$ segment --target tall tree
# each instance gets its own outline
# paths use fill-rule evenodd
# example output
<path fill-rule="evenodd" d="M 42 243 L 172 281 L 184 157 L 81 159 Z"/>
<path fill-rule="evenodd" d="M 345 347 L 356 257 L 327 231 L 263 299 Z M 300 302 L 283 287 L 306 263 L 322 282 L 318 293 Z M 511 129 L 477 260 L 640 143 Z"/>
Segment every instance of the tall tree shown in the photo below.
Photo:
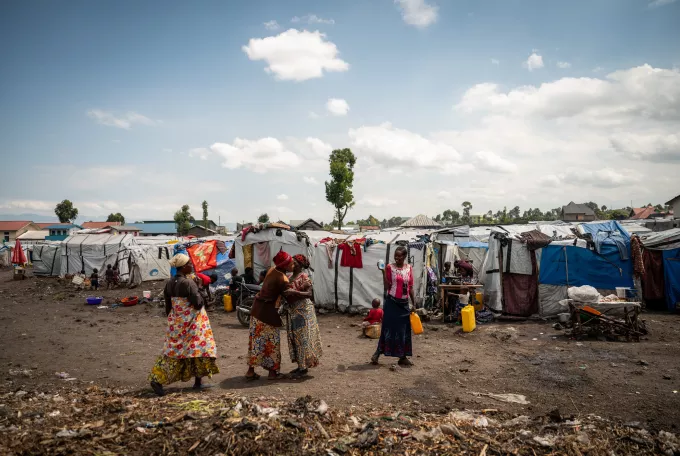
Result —
<path fill-rule="evenodd" d="M 202 203 L 203 222 L 203 226 L 207 229 L 208 225 L 208 204 L 206 200 L 205 199 Z"/>
<path fill-rule="evenodd" d="M 353 170 L 356 163 L 356 158 L 349 148 L 333 150 L 329 158 L 331 182 L 325 182 L 326 196 L 327 201 L 334 206 L 336 215 L 335 217 L 338 224 L 338 229 L 342 229 L 342 224 L 349 209 L 355 205 L 354 197 L 352 192 L 353 186 L 354 172 Z"/>
<path fill-rule="evenodd" d="M 258 223 L 269 223 L 270 219 L 267 213 L 262 213 L 258 218 Z"/>
<path fill-rule="evenodd" d="M 470 222 L 470 212 L 473 206 L 472 205 L 469 201 L 466 201 L 462 203 L 463 211 L 463 215 L 462 220 L 465 224 Z"/>
<path fill-rule="evenodd" d="M 190 207 L 187 205 L 183 205 L 174 215 L 174 221 L 175 221 L 178 234 L 183 236 L 188 234 L 189 230 L 191 229 L 191 221 L 193 218 L 190 213 Z"/>
<path fill-rule="evenodd" d="M 518 206 L 516 206 L 508 212 L 508 217 L 512 220 L 518 220 L 520 217 L 520 207 Z"/>
<path fill-rule="evenodd" d="M 74 207 L 70 200 L 65 199 L 60 203 L 57 204 L 55 208 L 55 213 L 59 219 L 60 223 L 73 223 L 76 219 L 78 215 L 78 209 Z"/>
<path fill-rule="evenodd" d="M 106 222 L 118 222 L 122 225 L 125 225 L 125 219 L 123 215 L 119 212 L 120 213 L 112 213 L 108 215 Z"/>

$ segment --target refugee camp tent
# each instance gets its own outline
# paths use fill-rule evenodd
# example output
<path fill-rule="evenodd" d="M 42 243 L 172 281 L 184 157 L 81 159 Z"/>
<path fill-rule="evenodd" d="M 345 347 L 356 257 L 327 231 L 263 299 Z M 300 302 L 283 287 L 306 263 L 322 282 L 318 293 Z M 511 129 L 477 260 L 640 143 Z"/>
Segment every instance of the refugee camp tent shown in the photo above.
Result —
<path fill-rule="evenodd" d="M 217 274 L 217 281 L 211 286 L 216 287 L 227 285 L 231 279 L 231 271 L 236 265 L 236 261 L 228 256 L 233 244 L 233 237 L 223 236 L 211 236 L 211 237 L 179 243 L 174 245 L 174 254 L 182 253 L 187 254 L 194 260 L 191 252 L 195 251 L 191 247 L 199 244 L 214 241 L 217 250 L 215 256 L 215 267 L 198 272 L 209 276 L 213 274 Z M 171 268 L 171 274 L 175 274 L 175 269 Z M 242 274 L 245 270 L 241 269 L 238 273 Z M 220 242 L 224 244 L 222 247 L 218 245 Z"/>
<path fill-rule="evenodd" d="M 465 242 L 462 242 L 457 245 L 460 253 L 460 259 L 469 260 L 473 267 L 476 276 L 478 276 L 488 251 L 488 243 L 476 241 L 469 241 Z"/>
<path fill-rule="evenodd" d="M 169 262 L 174 254 L 174 246 L 167 244 L 145 245 L 131 245 L 126 248 L 130 255 L 130 273 L 129 284 L 138 285 L 145 281 L 166 280 L 171 277 L 171 268 Z"/>
<path fill-rule="evenodd" d="M 680 311 L 680 227 L 669 230 L 648 235 L 641 239 L 645 250 L 643 257 L 645 268 L 645 273 L 643 277 L 643 294 L 646 299 L 663 298 L 669 311 Z"/>
<path fill-rule="evenodd" d="M 408 249 L 407 261 L 412 265 L 414 273 L 414 289 L 417 299 L 421 300 L 425 293 L 426 256 L 428 252 L 429 244 L 419 240 L 419 236 L 428 232 L 413 230 L 404 230 L 397 232 L 373 232 L 367 237 L 373 241 L 364 248 L 358 244 L 355 248 L 362 249 L 362 268 L 342 267 L 343 252 L 338 248 L 327 248 L 326 244 L 320 242 L 314 246 L 312 266 L 314 273 L 314 290 L 315 304 L 321 307 L 340 310 L 341 312 L 370 308 L 372 299 L 382 298 L 384 289 L 382 272 L 377 267 L 378 261 L 383 260 L 386 264 L 392 262 L 395 249 L 402 243 Z M 340 237 L 336 235 L 332 236 L 346 242 L 364 237 L 356 235 Z"/>
<path fill-rule="evenodd" d="M 4 245 L 0 245 L 0 267 L 9 267 L 11 264 L 11 251 L 9 247 L 9 246 Z"/>
<path fill-rule="evenodd" d="M 261 270 L 270 268 L 273 264 L 273 257 L 281 250 L 293 255 L 298 254 L 306 254 L 311 264 L 313 253 L 312 244 L 305 233 L 290 231 L 279 228 L 268 228 L 255 232 L 249 232 L 244 238 L 241 234 L 235 238 L 235 263 L 241 275 L 247 266 L 253 267 L 256 278 Z"/>
<path fill-rule="evenodd" d="M 132 262 L 131 251 L 136 244 L 134 234 L 97 234 L 93 235 L 83 234 L 74 234 L 62 241 L 60 248 L 61 260 L 59 276 L 63 277 L 68 274 L 74 274 L 84 270 L 88 277 L 96 267 L 101 273 L 108 264 L 118 265 L 121 281 L 128 281 L 131 263 Z"/>
<path fill-rule="evenodd" d="M 43 244 L 33 246 L 33 250 L 32 254 L 33 260 L 33 273 L 37 276 L 56 276 L 60 274 L 61 268 L 61 242 L 47 242 Z"/>

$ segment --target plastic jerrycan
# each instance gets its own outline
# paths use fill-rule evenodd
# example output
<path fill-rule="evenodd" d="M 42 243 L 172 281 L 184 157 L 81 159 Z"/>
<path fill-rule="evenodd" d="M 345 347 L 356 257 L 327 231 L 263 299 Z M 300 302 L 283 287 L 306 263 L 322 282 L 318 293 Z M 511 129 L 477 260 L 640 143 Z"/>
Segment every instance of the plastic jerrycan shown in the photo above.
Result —
<path fill-rule="evenodd" d="M 476 326 L 475 313 L 474 306 L 468 305 L 462 309 L 461 313 L 463 330 L 465 332 L 472 332 Z"/>
<path fill-rule="evenodd" d="M 224 308 L 226 312 L 232 312 L 233 310 L 232 299 L 231 295 L 229 295 L 225 294 L 224 296 L 223 294 L 223 300 Z"/>

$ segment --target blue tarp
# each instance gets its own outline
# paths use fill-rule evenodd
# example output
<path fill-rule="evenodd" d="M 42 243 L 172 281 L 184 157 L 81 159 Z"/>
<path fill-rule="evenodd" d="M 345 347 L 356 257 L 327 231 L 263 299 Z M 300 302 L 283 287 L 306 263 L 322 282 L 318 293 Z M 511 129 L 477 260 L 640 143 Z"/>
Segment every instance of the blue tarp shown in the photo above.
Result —
<path fill-rule="evenodd" d="M 462 242 L 458 243 L 459 248 L 484 248 L 488 249 L 488 243 L 481 242 L 475 241 L 464 241 L 466 242 Z"/>
<path fill-rule="evenodd" d="M 217 286 L 228 285 L 231 280 L 226 278 L 226 277 L 236 265 L 235 260 L 229 258 L 228 253 L 232 246 L 233 242 L 225 242 L 226 249 L 227 249 L 225 254 L 218 252 L 216 256 L 217 267 L 216 268 L 204 271 L 202 273 L 209 276 L 215 272 L 218 276 L 218 281 L 212 286 Z M 174 256 L 180 253 L 187 255 L 186 246 L 185 244 L 175 244 Z M 175 268 L 171 268 L 171 274 L 174 278 L 176 272 Z M 244 271 L 240 271 L 241 275 Z"/>
<path fill-rule="evenodd" d="M 677 311 L 680 304 L 680 249 L 675 249 L 673 250 L 664 250 L 663 253 L 664 275 L 666 300 L 669 311 Z"/>
<path fill-rule="evenodd" d="M 549 245 L 542 249 L 539 279 L 540 284 L 579 286 L 588 285 L 602 289 L 613 289 L 617 287 L 633 287 L 632 266 L 632 260 L 621 260 L 617 245 L 604 243 L 601 247 L 600 254 L 585 248 L 573 246 Z M 567 278 L 567 265 L 568 267 L 568 281 Z"/>
<path fill-rule="evenodd" d="M 614 232 L 618 231 L 627 241 L 630 241 L 630 234 L 622 226 L 618 221 L 613 220 L 611 221 L 607 221 L 584 223 L 580 225 L 585 233 L 589 233 L 594 237 L 597 233 L 601 231 L 610 232 Z"/>

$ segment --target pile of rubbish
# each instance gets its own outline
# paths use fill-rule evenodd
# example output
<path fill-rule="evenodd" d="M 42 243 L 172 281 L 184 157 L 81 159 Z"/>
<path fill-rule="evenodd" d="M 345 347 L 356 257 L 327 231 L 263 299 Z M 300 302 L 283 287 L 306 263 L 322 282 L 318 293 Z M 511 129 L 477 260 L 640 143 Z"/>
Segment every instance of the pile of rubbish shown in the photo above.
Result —
<path fill-rule="evenodd" d="M 322 401 L 307 396 L 290 403 L 268 398 L 251 399 L 223 393 L 208 394 L 186 393 L 169 395 L 161 398 L 122 390 L 103 389 L 95 386 L 62 388 L 58 394 L 23 390 L 9 383 L 0 389 L 0 453 L 9 455 L 52 454 L 146 455 L 227 454 L 312 454 L 335 455 L 380 454 L 507 454 L 528 455 L 553 454 L 634 454 L 638 455 L 675 454 L 680 450 L 680 440 L 673 434 L 662 431 L 653 433 L 643 429 L 638 424 L 622 425 L 594 416 L 562 417 L 557 410 L 544 417 L 516 416 L 494 410 L 424 412 L 417 402 L 409 404 L 409 410 L 383 409 L 367 409 L 335 410 Z"/>

